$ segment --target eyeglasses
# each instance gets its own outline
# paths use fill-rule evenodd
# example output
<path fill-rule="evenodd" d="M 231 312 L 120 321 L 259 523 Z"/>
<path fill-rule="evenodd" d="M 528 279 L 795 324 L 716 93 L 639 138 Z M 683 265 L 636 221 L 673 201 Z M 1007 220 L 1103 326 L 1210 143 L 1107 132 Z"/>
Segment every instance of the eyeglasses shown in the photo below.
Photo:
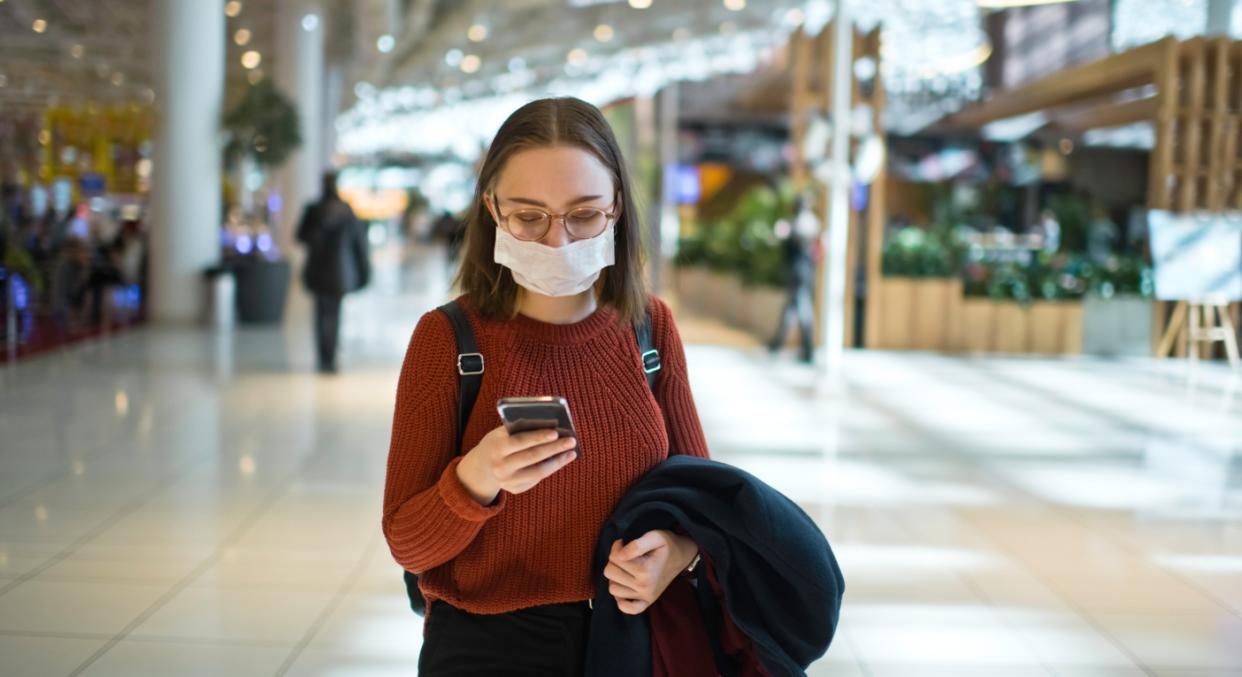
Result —
<path fill-rule="evenodd" d="M 501 215 L 497 196 L 493 195 L 494 207 L 502 226 L 517 239 L 527 241 L 537 241 L 546 236 L 554 219 L 560 219 L 571 237 L 576 240 L 589 239 L 599 236 L 618 215 L 615 211 L 611 212 L 595 207 L 577 207 L 565 213 L 555 213 L 532 207 L 524 207 L 506 215 Z"/>

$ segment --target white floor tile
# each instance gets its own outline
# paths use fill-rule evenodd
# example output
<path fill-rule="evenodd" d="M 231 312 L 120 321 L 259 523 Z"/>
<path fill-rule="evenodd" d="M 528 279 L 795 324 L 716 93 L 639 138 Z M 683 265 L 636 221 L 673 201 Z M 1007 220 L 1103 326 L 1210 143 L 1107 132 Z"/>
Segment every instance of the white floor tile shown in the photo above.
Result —
<path fill-rule="evenodd" d="M 170 587 L 165 584 L 147 584 L 112 582 L 91 582 L 52 580 L 40 580 L 36 578 L 21 583 L 0 597 L 0 630 L 44 632 L 64 632 L 112 634 L 120 631 L 161 597 Z"/>
<path fill-rule="evenodd" d="M 404 656 L 416 659 L 422 648 L 423 620 L 412 612 L 404 595 L 362 593 L 347 595 L 312 639 L 310 646 L 314 648 L 334 649 L 350 652 L 381 655 Z"/>
<path fill-rule="evenodd" d="M 190 586 L 182 590 L 131 633 L 134 638 L 176 638 L 230 640 L 251 640 L 294 643 L 300 640 L 331 599 L 331 593 L 323 592 L 267 589 L 260 587 L 232 587 L 215 584 Z"/>
<path fill-rule="evenodd" d="M 166 677 L 172 675 L 179 677 L 269 677 L 275 673 L 292 650 L 287 647 L 271 647 L 201 642 L 182 642 L 122 640 L 112 647 L 80 674 L 84 677 Z"/>
<path fill-rule="evenodd" d="M 1227 613 L 1210 615 L 1134 615 L 1094 614 L 1094 618 L 1104 629 L 1137 656 L 1141 663 L 1156 670 L 1191 669 L 1242 669 L 1242 619 Z"/>
<path fill-rule="evenodd" d="M 24 635 L 8 635 L 0 633 L 0 672 L 7 677 L 61 677 L 69 674 L 105 644 L 105 639 L 84 639 L 39 637 Z"/>

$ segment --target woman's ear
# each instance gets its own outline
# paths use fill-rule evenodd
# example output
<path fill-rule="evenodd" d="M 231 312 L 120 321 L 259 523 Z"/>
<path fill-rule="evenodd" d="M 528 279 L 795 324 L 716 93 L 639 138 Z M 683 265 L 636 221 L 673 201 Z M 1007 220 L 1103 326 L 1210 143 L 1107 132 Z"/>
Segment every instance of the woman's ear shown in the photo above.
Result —
<path fill-rule="evenodd" d="M 482 196 L 483 205 L 486 210 L 491 216 L 495 225 L 499 227 L 500 221 L 499 216 L 496 212 L 494 206 L 495 205 L 494 196 L 488 193 L 484 193 Z"/>

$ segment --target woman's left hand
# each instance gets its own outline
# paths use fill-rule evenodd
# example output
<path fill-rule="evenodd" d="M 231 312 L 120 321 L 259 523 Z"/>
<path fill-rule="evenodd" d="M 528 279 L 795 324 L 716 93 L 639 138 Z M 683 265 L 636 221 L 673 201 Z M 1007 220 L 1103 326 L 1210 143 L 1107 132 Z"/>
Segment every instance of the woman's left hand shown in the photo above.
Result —
<path fill-rule="evenodd" d="M 614 541 L 604 575 L 609 581 L 609 591 L 617 601 L 618 607 L 623 613 L 634 615 L 640 614 L 653 604 L 676 577 L 689 566 L 698 552 L 697 545 L 690 539 L 662 529 L 649 532 L 625 545 L 620 540 Z"/>

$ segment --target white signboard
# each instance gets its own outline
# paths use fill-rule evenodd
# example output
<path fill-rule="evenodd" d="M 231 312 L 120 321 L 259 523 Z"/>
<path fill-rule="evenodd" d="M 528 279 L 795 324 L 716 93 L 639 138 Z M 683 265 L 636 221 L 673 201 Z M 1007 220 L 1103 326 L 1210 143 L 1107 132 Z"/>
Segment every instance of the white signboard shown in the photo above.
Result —
<path fill-rule="evenodd" d="M 1157 299 L 1164 300 L 1209 301 L 1242 301 L 1242 213 L 1190 213 L 1180 214 L 1159 210 L 1148 212 Z"/>

